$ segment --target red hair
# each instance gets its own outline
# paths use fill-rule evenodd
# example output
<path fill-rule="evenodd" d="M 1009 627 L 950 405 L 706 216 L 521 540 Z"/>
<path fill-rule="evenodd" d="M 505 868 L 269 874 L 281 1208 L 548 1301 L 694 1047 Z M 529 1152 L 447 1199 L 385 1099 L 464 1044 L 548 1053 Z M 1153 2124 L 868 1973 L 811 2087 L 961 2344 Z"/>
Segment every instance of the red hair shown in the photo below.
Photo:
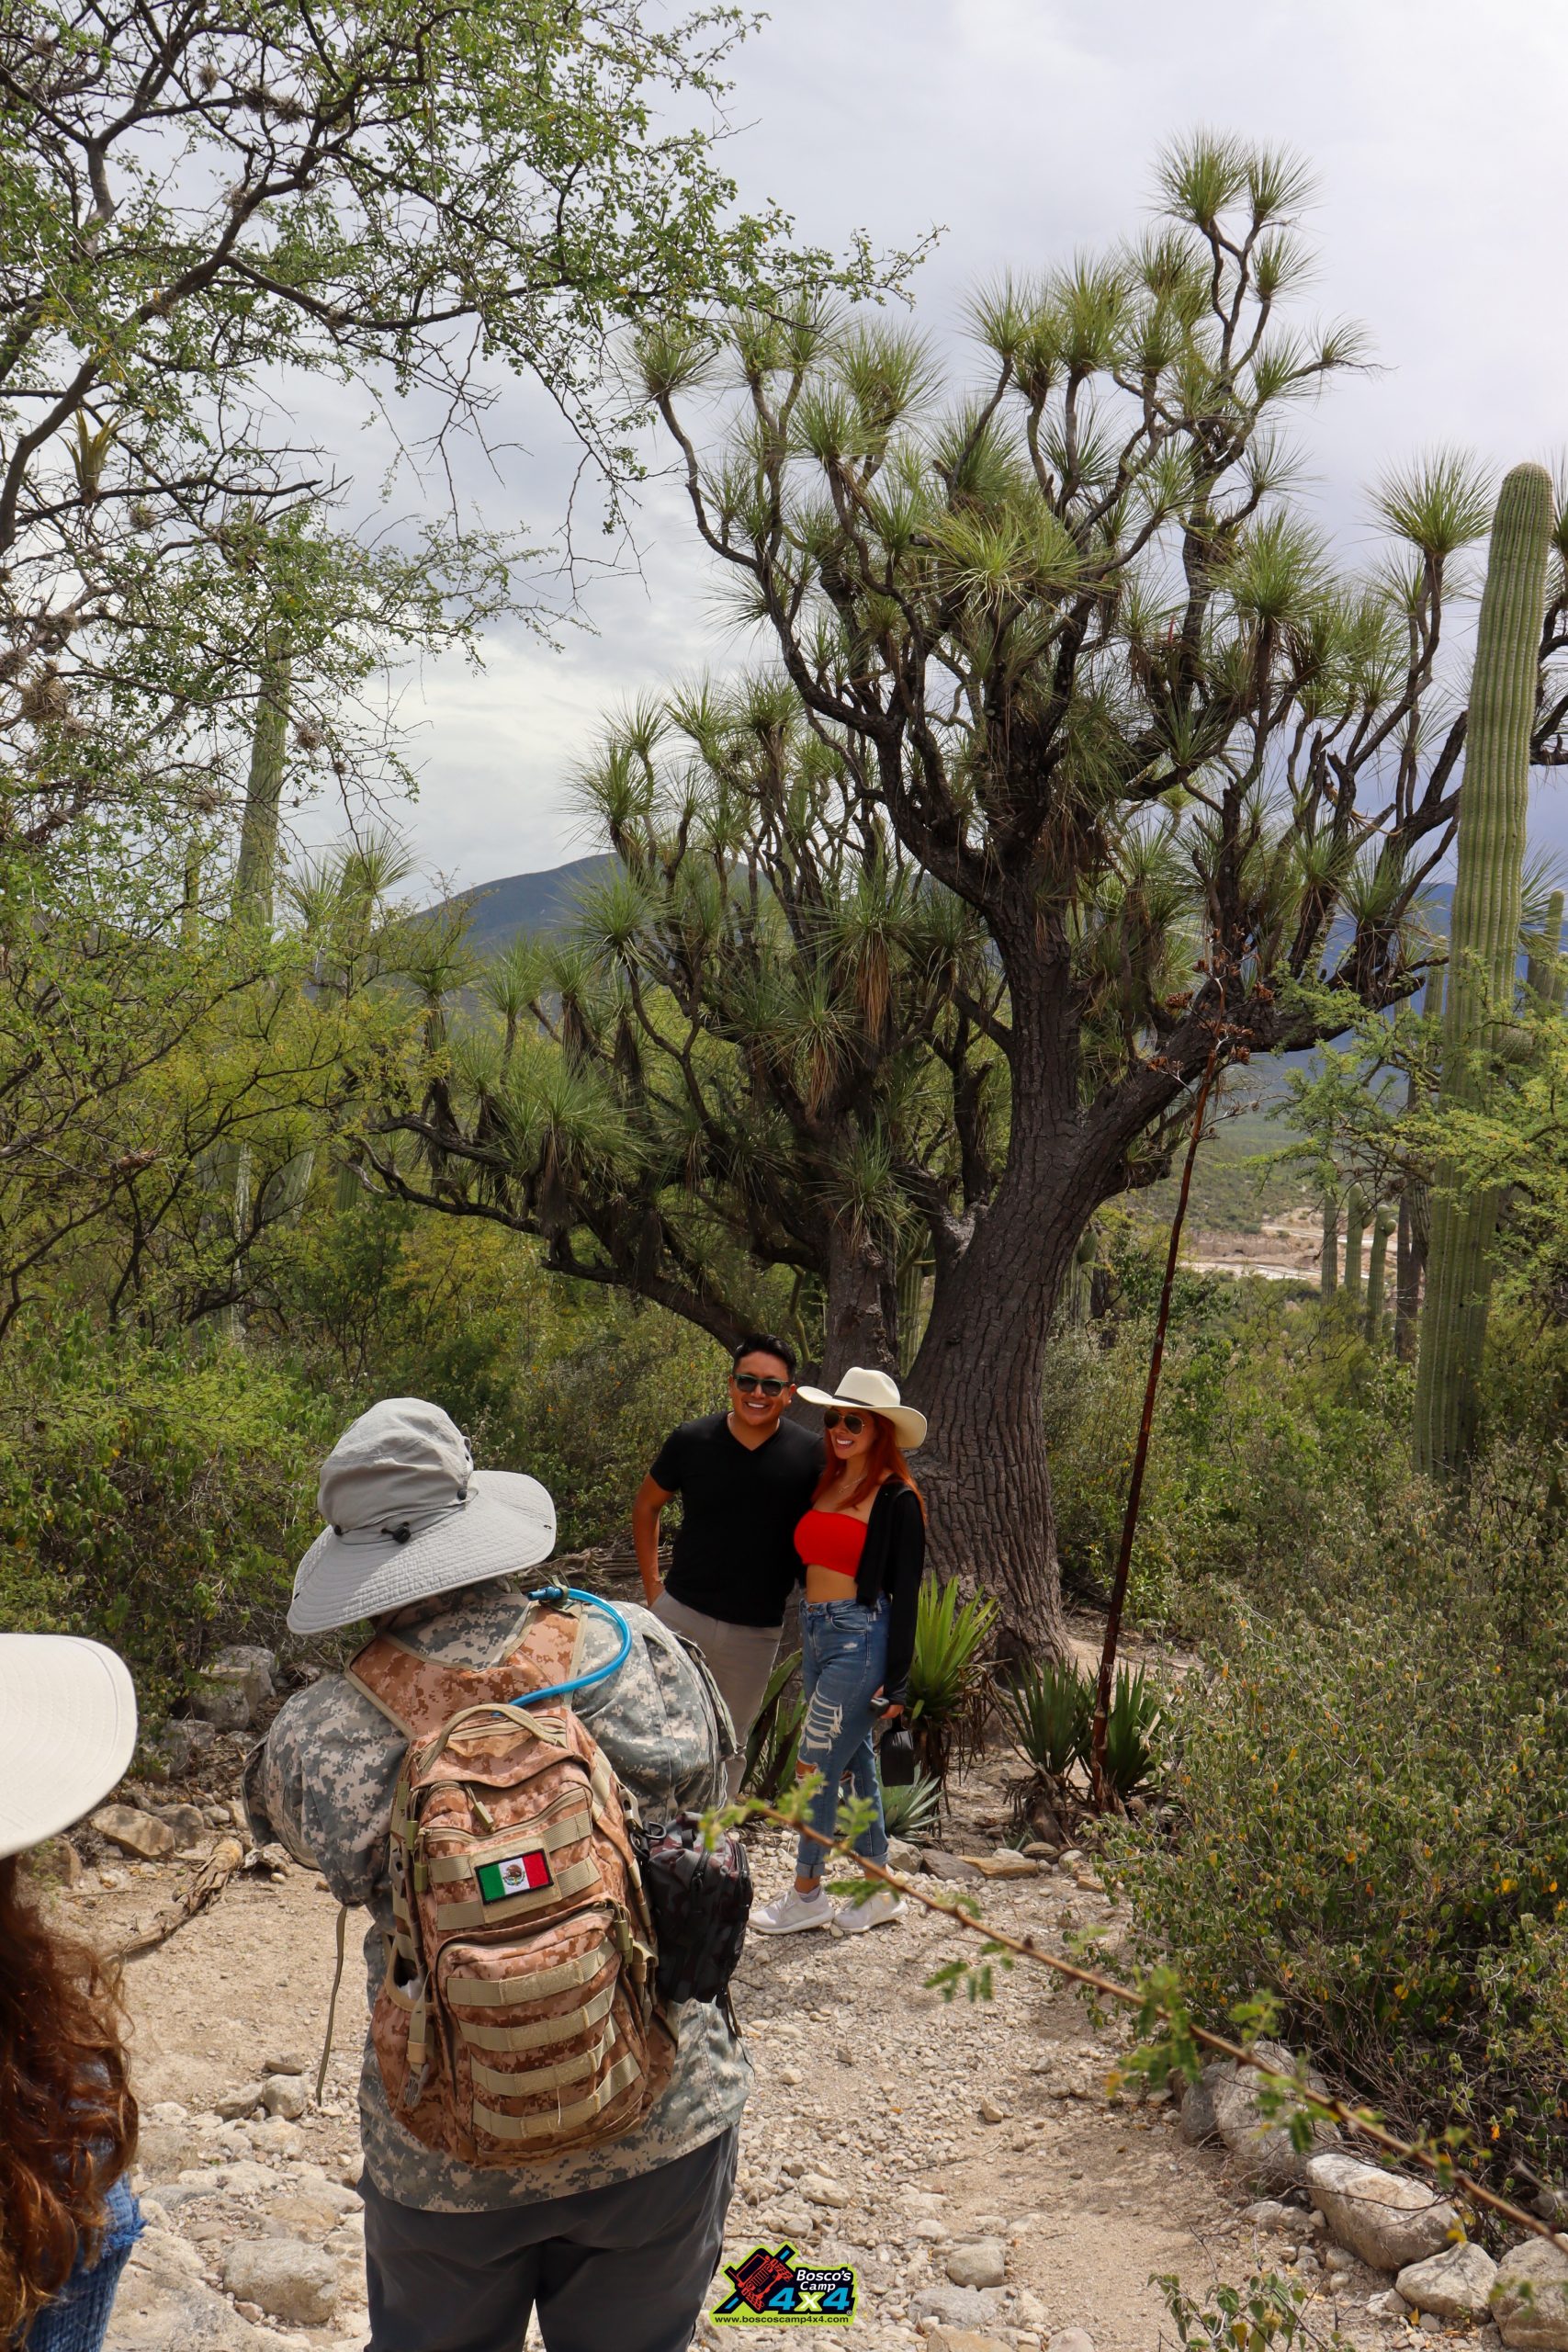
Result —
<path fill-rule="evenodd" d="M 892 1423 L 884 1416 L 866 1408 L 854 1408 L 863 1411 L 872 1427 L 872 1443 L 864 1458 L 865 1469 L 858 1487 L 838 1506 L 841 1509 L 852 1508 L 890 1480 L 906 1485 L 915 1495 L 924 1517 L 926 1513 L 924 1500 L 897 1442 Z M 815 1503 L 839 1475 L 840 1465 L 832 1456 L 824 1435 L 824 1465 L 811 1500 Z"/>
<path fill-rule="evenodd" d="M 88 1944 L 54 1934 L 22 1890 L 20 1857 L 0 1859 L 0 2343 L 10 2344 L 64 2285 L 81 2251 L 92 2256 L 104 2223 L 106 2193 L 130 2165 L 136 2147 L 139 2110 L 128 2086 L 117 1978 Z"/>

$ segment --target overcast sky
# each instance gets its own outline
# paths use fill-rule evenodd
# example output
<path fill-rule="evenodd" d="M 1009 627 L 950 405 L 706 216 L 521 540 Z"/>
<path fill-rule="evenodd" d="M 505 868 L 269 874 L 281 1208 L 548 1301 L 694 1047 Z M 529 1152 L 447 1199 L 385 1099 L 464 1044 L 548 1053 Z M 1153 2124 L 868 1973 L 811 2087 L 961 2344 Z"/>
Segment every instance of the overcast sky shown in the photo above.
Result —
<path fill-rule="evenodd" d="M 946 234 L 918 278 L 918 320 L 936 335 L 955 336 L 964 289 L 1007 268 L 1026 272 L 1136 229 L 1148 209 L 1152 159 L 1163 141 L 1201 126 L 1290 143 L 1313 160 L 1323 187 L 1312 227 L 1322 255 L 1316 298 L 1324 313 L 1360 317 L 1371 329 L 1381 372 L 1337 387 L 1301 423 L 1313 499 L 1347 557 L 1370 540 L 1362 487 L 1390 462 L 1439 443 L 1461 442 L 1502 465 L 1568 446 L 1568 307 L 1562 304 L 1562 122 L 1568 88 L 1568 10 L 1496 0 L 1483 11 L 1453 0 L 1127 0 L 1094 10 L 1038 0 L 776 0 L 774 18 L 739 55 L 729 164 L 749 205 L 774 198 L 794 213 L 802 236 L 838 245 L 858 226 L 885 246 L 908 243 L 937 223 Z M 685 509 L 667 486 L 653 484 L 642 508 L 643 577 L 604 583 L 588 601 L 598 636 L 570 635 L 563 653 L 498 635 L 477 679 L 458 662 L 436 666 L 405 689 L 400 707 L 423 786 L 405 823 L 426 872 L 465 885 L 556 864 L 590 847 L 570 808 L 569 775 L 616 698 L 739 657 L 733 640 L 716 633 Z M 556 520 L 567 453 L 520 407 L 516 428 L 533 448 L 514 476 L 522 520 L 542 536 Z M 1568 849 L 1556 785 L 1537 795 L 1538 832 Z"/>

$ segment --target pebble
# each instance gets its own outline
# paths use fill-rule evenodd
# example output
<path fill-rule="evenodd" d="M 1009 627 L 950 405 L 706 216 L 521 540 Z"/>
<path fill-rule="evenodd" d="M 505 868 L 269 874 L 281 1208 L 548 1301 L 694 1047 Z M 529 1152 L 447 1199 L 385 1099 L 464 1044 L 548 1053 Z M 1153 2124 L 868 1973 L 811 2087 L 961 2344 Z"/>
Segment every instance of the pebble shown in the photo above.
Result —
<path fill-rule="evenodd" d="M 843 2209 L 852 2202 L 850 2192 L 829 2176 L 815 2172 L 807 2172 L 801 2176 L 798 2185 L 801 2192 L 811 2203 L 829 2209 Z"/>
<path fill-rule="evenodd" d="M 1051 2352 L 1096 2352 L 1092 2340 L 1086 2332 L 1076 2326 L 1055 2333 L 1051 2339 Z"/>
<path fill-rule="evenodd" d="M 270 2116 L 290 2121 L 297 2120 L 305 2113 L 308 2103 L 308 2086 L 300 2075 L 275 2072 L 267 2076 L 261 2089 L 261 2100 Z"/>
<path fill-rule="evenodd" d="M 308 2054 L 299 2051 L 290 2050 L 285 2052 L 269 2056 L 263 2063 L 263 2075 L 304 2075 L 310 2072 L 310 2063 Z"/>
<path fill-rule="evenodd" d="M 987 2095 L 981 2098 L 978 2107 L 978 2114 L 987 2124 L 997 2124 L 1008 2119 L 1009 2110 Z"/>

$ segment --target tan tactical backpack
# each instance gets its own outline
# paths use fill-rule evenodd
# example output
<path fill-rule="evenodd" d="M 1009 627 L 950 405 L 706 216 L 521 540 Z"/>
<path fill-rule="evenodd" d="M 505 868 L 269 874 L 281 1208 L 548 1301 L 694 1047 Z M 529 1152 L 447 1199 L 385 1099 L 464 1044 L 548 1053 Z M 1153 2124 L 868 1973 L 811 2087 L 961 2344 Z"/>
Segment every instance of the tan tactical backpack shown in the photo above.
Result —
<path fill-rule="evenodd" d="M 628 1824 L 637 1809 L 592 1736 L 562 1698 L 520 1706 L 518 1696 L 573 1679 L 584 1622 L 571 1604 L 538 1608 L 512 1657 L 480 1671 L 423 1658 L 389 1633 L 377 1636 L 354 1660 L 348 1677 L 408 1738 L 389 1824 L 393 1928 L 371 2034 L 393 2117 L 424 2145 L 476 2167 L 517 2167 L 621 2136 L 640 2120 L 668 2079 L 675 2043 L 656 2003 L 654 1935 Z"/>

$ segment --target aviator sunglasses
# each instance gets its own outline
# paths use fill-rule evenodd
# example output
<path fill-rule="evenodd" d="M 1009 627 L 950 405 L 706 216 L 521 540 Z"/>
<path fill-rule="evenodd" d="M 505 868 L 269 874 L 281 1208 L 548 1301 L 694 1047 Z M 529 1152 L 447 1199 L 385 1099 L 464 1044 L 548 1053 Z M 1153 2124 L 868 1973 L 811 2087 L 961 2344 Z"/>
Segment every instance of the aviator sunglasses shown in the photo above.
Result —
<path fill-rule="evenodd" d="M 823 1413 L 823 1426 L 825 1430 L 830 1431 L 841 1426 L 852 1436 L 860 1434 L 866 1425 L 865 1420 L 858 1414 L 831 1409 Z"/>
<path fill-rule="evenodd" d="M 786 1381 L 774 1377 L 765 1377 L 747 1373 L 732 1373 L 731 1377 L 734 1386 L 745 1396 L 759 1390 L 770 1399 L 782 1395 L 790 1384 Z"/>

